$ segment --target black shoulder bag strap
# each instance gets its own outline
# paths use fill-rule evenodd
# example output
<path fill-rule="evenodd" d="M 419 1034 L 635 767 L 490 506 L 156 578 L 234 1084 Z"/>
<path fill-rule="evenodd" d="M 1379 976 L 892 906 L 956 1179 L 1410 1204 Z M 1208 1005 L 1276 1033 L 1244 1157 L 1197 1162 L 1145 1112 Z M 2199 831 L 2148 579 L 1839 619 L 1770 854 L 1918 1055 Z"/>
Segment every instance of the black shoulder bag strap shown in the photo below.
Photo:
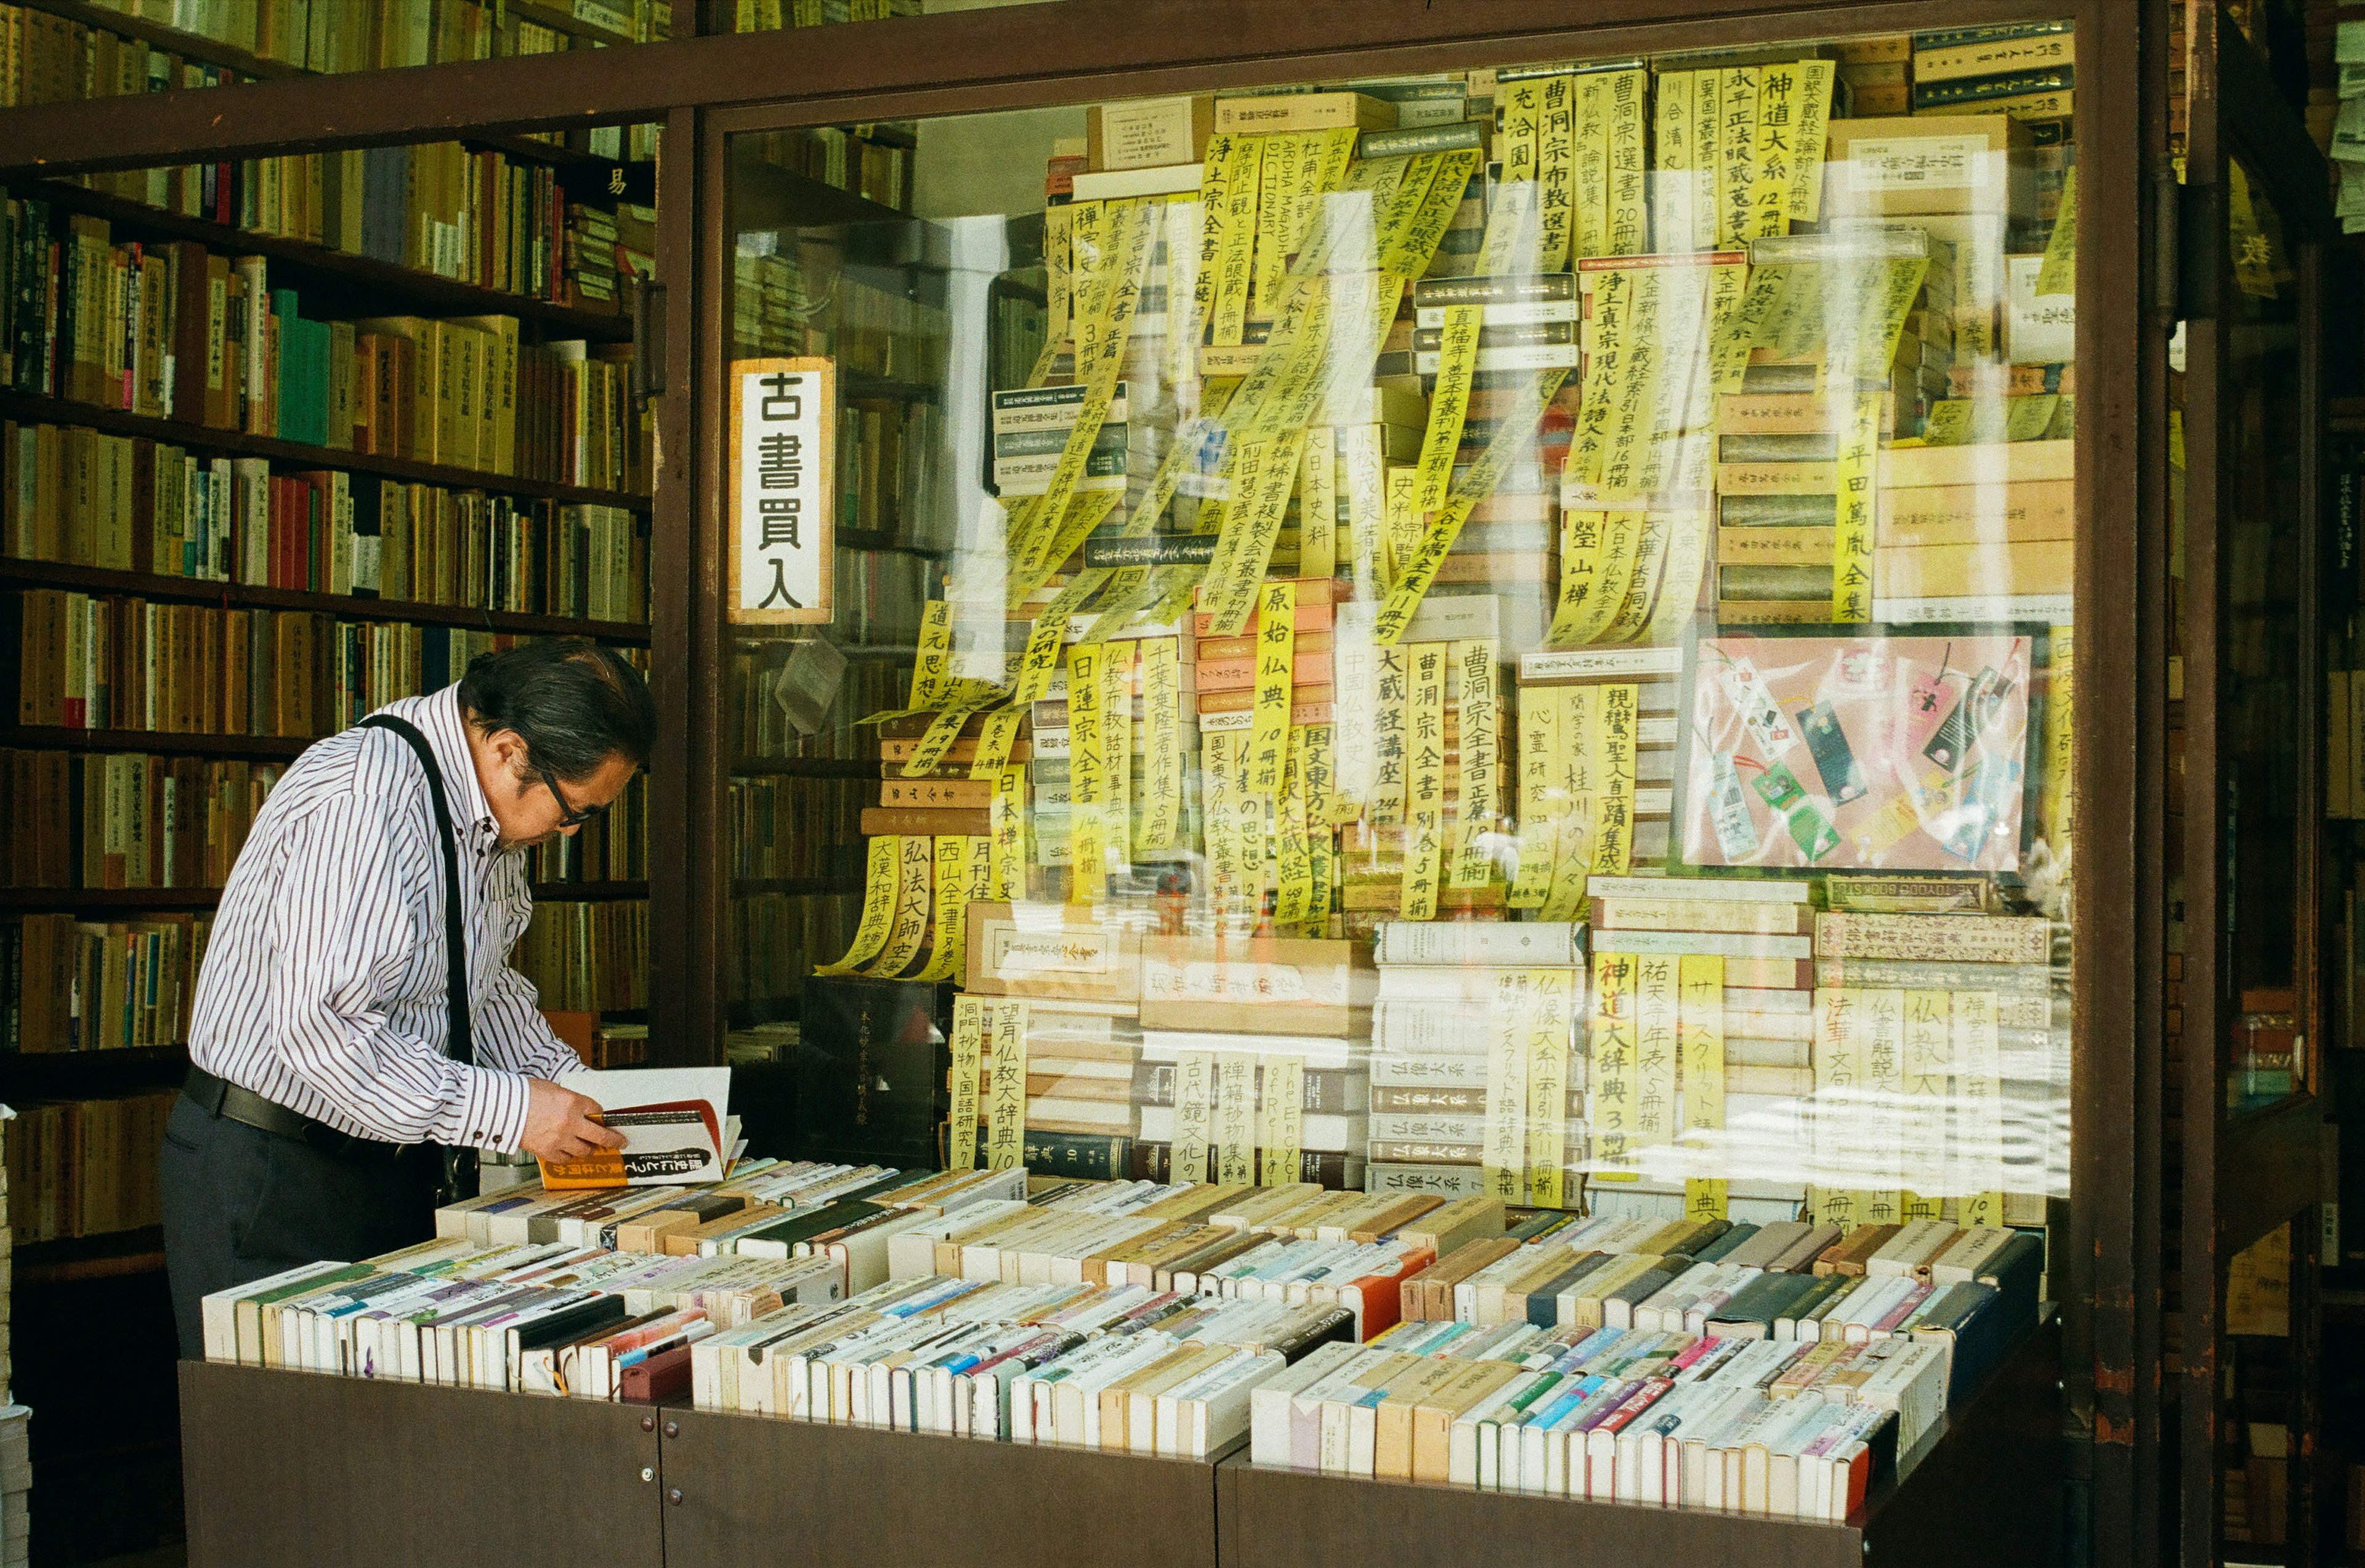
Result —
<path fill-rule="evenodd" d="M 363 720 L 358 727 L 384 728 L 403 739 L 416 756 L 428 780 L 430 799 L 440 834 L 445 899 L 444 923 L 448 1025 L 445 1055 L 465 1065 L 474 1065 L 467 951 L 461 901 L 461 889 L 456 839 L 441 772 L 426 737 L 416 726 L 398 717 L 379 712 Z M 448 1147 L 441 1149 L 443 1167 L 437 1199 L 438 1206 L 476 1195 L 477 1184 L 475 1149 Z"/>

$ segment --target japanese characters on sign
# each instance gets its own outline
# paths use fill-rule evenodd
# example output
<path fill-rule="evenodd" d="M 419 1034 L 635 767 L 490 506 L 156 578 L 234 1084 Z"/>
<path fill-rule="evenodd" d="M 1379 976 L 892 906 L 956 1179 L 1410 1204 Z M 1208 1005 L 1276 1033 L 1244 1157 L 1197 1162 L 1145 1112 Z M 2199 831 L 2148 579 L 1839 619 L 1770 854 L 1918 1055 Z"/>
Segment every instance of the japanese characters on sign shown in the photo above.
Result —
<path fill-rule="evenodd" d="M 789 358 L 735 361 L 732 393 L 733 532 L 729 618 L 742 623 L 824 624 L 832 620 L 835 366 L 826 358 Z"/>

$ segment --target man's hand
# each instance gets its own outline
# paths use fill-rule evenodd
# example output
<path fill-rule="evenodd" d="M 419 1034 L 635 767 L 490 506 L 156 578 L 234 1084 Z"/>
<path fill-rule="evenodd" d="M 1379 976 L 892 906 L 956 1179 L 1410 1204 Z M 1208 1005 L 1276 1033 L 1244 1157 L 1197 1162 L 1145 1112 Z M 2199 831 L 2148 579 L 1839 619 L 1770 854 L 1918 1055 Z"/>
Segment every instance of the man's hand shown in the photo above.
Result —
<path fill-rule="evenodd" d="M 600 1150 L 622 1148 L 625 1140 L 622 1134 L 607 1128 L 598 1120 L 602 1111 L 596 1101 L 561 1087 L 549 1080 L 529 1079 L 530 1103 L 521 1147 L 545 1160 L 574 1161 L 588 1159 Z"/>

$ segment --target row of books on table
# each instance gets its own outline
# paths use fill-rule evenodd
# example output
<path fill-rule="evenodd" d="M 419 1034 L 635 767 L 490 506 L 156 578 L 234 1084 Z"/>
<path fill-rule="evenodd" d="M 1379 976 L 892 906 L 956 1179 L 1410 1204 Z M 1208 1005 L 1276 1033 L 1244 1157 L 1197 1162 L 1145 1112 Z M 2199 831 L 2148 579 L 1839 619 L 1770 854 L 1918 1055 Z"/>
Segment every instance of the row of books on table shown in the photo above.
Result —
<path fill-rule="evenodd" d="M 1803 1518 L 1844 1518 L 1898 1455 L 1911 1453 L 2037 1314 L 2044 1247 L 2039 1235 L 2000 1227 L 1678 1222 L 1507 1209 L 1496 1199 L 1328 1192 L 1315 1186 L 1072 1182 L 1005 1170 L 917 1172 L 818 1162 L 755 1160 L 713 1187 L 566 1192 L 525 1185 L 443 1208 L 435 1239 L 371 1260 L 314 1264 L 207 1297 L 203 1311 L 209 1360 L 594 1400 L 689 1398 L 699 1408 L 1138 1455 L 1212 1460 L 1239 1448 L 1258 1465 L 1584 1497 L 1681 1503 Z"/>

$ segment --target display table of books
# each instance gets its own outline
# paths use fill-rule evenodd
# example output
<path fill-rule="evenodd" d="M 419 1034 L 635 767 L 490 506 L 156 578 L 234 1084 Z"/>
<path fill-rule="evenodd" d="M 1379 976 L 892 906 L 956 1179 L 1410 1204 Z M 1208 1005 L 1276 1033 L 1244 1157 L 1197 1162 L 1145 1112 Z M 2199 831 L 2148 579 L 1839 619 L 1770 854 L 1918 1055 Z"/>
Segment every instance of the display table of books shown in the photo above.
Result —
<path fill-rule="evenodd" d="M 753 1160 L 710 1187 L 549 1191 L 530 1184 L 443 1210 L 438 1238 L 373 1260 L 310 1265 L 207 1299 L 207 1361 L 183 1369 L 194 1564 L 271 1562 L 419 1561 L 454 1530 L 520 1560 L 712 1564 L 770 1561 L 785 1540 L 810 1563 L 938 1562 L 957 1537 L 968 1562 L 1069 1561 L 1117 1540 L 1145 1563 L 1362 1562 L 1379 1544 L 1443 1554 L 1483 1540 L 1555 1542 L 1554 1562 L 1721 1559 L 1745 1540 L 1755 1562 L 2043 1562 L 2057 1526 L 2057 1337 L 2038 1302 L 2039 1239 L 2012 1227 L 1642 1219 L 1506 1208 L 1497 1199 L 1328 1193 L 1316 1186 L 1075 1181 L 1006 1170 L 914 1172 L 811 1161 Z M 1977 1529 L 1949 1528 L 1954 1508 L 1977 1506 Z"/>

